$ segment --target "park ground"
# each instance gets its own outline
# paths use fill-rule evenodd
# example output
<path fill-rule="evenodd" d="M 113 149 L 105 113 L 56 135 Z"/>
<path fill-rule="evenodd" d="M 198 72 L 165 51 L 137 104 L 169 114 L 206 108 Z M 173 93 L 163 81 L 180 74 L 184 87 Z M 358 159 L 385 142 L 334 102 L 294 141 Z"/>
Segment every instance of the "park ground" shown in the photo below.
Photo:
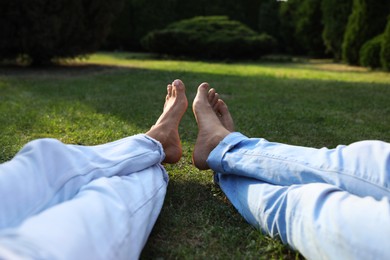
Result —
<path fill-rule="evenodd" d="M 282 245 L 279 240 L 263 235 L 245 222 L 213 183 L 211 171 L 198 171 L 191 163 L 191 155 L 197 132 L 197 128 L 191 109 L 191 104 L 199 84 L 206 81 L 219 92 L 228 105 L 236 124 L 236 130 L 252 137 L 263 137 L 271 141 L 314 147 L 334 147 L 339 144 L 348 144 L 359 140 L 378 139 L 390 142 L 390 73 L 332 63 L 327 60 L 302 60 L 283 62 L 272 59 L 255 62 L 209 62 L 162 59 L 146 54 L 122 53 L 97 53 L 84 60 L 64 62 L 63 66 L 42 68 L 0 67 L 0 163 L 11 159 L 25 143 L 36 138 L 49 137 L 56 138 L 66 143 L 92 145 L 108 142 L 127 136 L 147 131 L 162 111 L 167 84 L 179 77 L 185 84 L 190 105 L 179 128 L 184 150 L 183 158 L 175 165 L 166 167 L 170 177 L 169 187 L 163 209 L 142 255 L 141 259 L 296 259 L 302 256 Z"/>

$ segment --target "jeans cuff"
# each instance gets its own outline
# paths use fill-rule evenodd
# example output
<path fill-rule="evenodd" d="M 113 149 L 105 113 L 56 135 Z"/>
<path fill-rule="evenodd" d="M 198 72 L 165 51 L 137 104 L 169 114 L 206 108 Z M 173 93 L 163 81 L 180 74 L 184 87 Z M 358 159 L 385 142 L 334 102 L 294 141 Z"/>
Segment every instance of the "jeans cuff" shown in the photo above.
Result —
<path fill-rule="evenodd" d="M 226 136 L 211 152 L 208 157 L 207 162 L 208 166 L 214 171 L 219 173 L 223 173 L 225 172 L 223 168 L 222 161 L 223 158 L 225 154 L 226 153 L 233 148 L 239 143 L 244 140 L 249 138 L 238 132 L 233 132 Z"/>

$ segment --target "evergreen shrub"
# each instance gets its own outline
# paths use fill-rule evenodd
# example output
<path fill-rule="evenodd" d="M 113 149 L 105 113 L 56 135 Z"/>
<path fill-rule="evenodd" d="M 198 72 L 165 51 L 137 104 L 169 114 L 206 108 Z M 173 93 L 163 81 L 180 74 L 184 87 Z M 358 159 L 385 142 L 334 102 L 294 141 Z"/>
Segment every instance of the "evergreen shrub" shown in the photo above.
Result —
<path fill-rule="evenodd" d="M 153 52 L 164 54 L 195 57 L 197 58 L 216 59 L 224 59 L 257 58 L 265 54 L 272 52 L 276 45 L 276 40 L 272 37 L 266 34 L 259 34 L 240 22 L 236 21 L 230 20 L 225 16 L 210 16 L 206 17 L 195 17 L 170 24 L 165 29 L 151 32 L 144 37 L 141 42 L 144 48 Z"/>
<path fill-rule="evenodd" d="M 354 0 L 351 14 L 349 17 L 342 45 L 342 56 L 344 61 L 350 64 L 359 65 L 359 53 L 362 45 L 370 39 L 384 31 L 386 24 L 386 18 L 390 11 L 390 0 Z"/>
<path fill-rule="evenodd" d="M 384 38 L 384 34 L 381 34 L 368 41 L 364 44 L 360 50 L 359 59 L 360 57 L 360 64 L 363 66 L 373 68 L 380 68 L 381 66 L 381 62 L 380 55 L 382 43 Z"/>

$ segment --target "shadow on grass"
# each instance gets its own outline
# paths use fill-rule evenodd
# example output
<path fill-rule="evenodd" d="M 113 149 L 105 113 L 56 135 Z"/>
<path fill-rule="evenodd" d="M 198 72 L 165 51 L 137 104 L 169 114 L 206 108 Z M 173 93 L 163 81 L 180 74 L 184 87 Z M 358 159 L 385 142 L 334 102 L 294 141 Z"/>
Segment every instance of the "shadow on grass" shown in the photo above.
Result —
<path fill-rule="evenodd" d="M 129 70 L 129 68 L 124 68 L 119 66 L 109 65 L 87 64 L 79 63 L 81 64 L 74 63 L 65 64 L 59 65 L 54 64 L 49 66 L 32 67 L 28 67 L 18 66 L 14 65 L 0 66 L 0 76 L 32 77 L 36 78 L 41 77 L 49 77 L 58 78 L 65 79 L 63 78 L 81 77 L 97 75 L 103 73 L 107 73 L 111 71 L 117 71 L 122 69 Z"/>
<path fill-rule="evenodd" d="M 100 113 L 102 121 L 91 119 L 88 126 L 93 128 L 104 124 L 104 119 L 115 117 L 119 120 L 130 123 L 138 131 L 147 131 L 161 113 L 166 91 L 166 85 L 179 77 L 185 82 L 190 105 L 180 129 L 184 141 L 194 142 L 197 132 L 191 111 L 191 103 L 198 85 L 204 81 L 208 81 L 212 87 L 216 87 L 228 104 L 236 122 L 237 130 L 251 136 L 263 136 L 276 141 L 309 146 L 332 146 L 342 143 L 348 143 L 363 139 L 376 139 L 389 140 L 387 133 L 390 111 L 388 104 L 390 93 L 390 84 L 374 83 L 339 82 L 331 80 L 288 79 L 269 76 L 237 76 L 184 72 L 179 70 L 167 71 L 140 69 L 116 66 L 81 65 L 56 67 L 48 69 L 0 69 L 0 75 L 8 75 L 6 82 L 9 88 L 17 86 L 15 99 L 26 105 L 26 109 L 31 105 L 30 112 L 39 107 L 39 111 L 30 115 L 29 125 L 25 123 L 23 127 L 27 130 L 40 122 L 40 117 L 53 113 L 53 107 L 60 104 L 54 111 L 71 109 L 76 103 L 81 105 L 76 108 L 87 117 L 89 113 Z M 81 116 L 74 116 L 69 123 L 74 125 L 74 132 L 85 123 Z M 128 134 L 125 130 L 117 129 L 117 134 L 113 138 Z M 74 142 L 90 144 L 90 142 L 81 139 Z M 91 111 L 83 111 L 82 105 L 87 106 Z M 24 110 L 15 110 L 14 113 L 21 114 Z M 6 96 L 0 98 L 6 101 Z M 67 116 L 65 111 L 63 117 Z"/>
<path fill-rule="evenodd" d="M 191 150 L 197 136 L 197 129 L 190 107 L 198 85 L 206 80 L 221 93 L 229 105 L 238 130 L 250 136 L 264 136 L 270 140 L 317 147 L 330 146 L 365 139 L 380 139 L 389 142 L 390 109 L 389 105 L 390 84 L 345 82 L 326 80 L 288 79 L 262 75 L 236 76 L 175 70 L 142 69 L 116 66 L 83 65 L 79 66 L 64 66 L 30 70 L 25 68 L 0 67 L 0 129 L 3 135 L 0 140 L 5 158 L 10 158 L 22 144 L 31 139 L 48 136 L 75 143 L 94 144 L 110 141 L 138 132 L 144 132 L 155 122 L 162 110 L 167 84 L 180 77 L 186 84 L 190 106 L 180 126 L 180 131 L 184 147 L 184 158 L 177 166 L 167 167 L 171 179 L 162 213 L 141 258 L 262 258 L 295 258 L 296 254 L 288 250 L 277 241 L 262 236 L 245 222 L 212 184 L 210 172 L 202 173 L 190 165 Z"/>
<path fill-rule="evenodd" d="M 219 187 L 198 177 L 189 180 L 183 175 L 187 173 L 183 173 L 169 185 L 163 209 L 151 235 L 141 255 L 141 259 L 185 259 L 189 258 L 206 259 L 249 259 L 253 258 L 272 259 L 280 258 L 287 259 L 295 259 L 300 258 L 299 254 L 289 250 L 278 241 L 266 237 L 248 225 L 221 193 Z M 192 174 L 203 176 L 199 173 L 192 172 Z M 206 173 L 211 179 L 211 172 Z"/>

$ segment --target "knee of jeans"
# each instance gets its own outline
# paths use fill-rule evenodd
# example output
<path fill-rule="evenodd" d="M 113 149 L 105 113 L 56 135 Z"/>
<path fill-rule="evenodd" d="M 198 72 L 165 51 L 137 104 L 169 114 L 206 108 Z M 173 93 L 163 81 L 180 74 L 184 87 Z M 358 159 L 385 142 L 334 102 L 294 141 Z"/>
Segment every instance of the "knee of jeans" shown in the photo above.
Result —
<path fill-rule="evenodd" d="M 60 145 L 64 144 L 63 143 L 56 139 L 52 138 L 41 138 L 43 139 L 38 139 L 31 141 L 24 146 L 22 150 L 28 150 L 46 148 L 55 146 Z"/>

